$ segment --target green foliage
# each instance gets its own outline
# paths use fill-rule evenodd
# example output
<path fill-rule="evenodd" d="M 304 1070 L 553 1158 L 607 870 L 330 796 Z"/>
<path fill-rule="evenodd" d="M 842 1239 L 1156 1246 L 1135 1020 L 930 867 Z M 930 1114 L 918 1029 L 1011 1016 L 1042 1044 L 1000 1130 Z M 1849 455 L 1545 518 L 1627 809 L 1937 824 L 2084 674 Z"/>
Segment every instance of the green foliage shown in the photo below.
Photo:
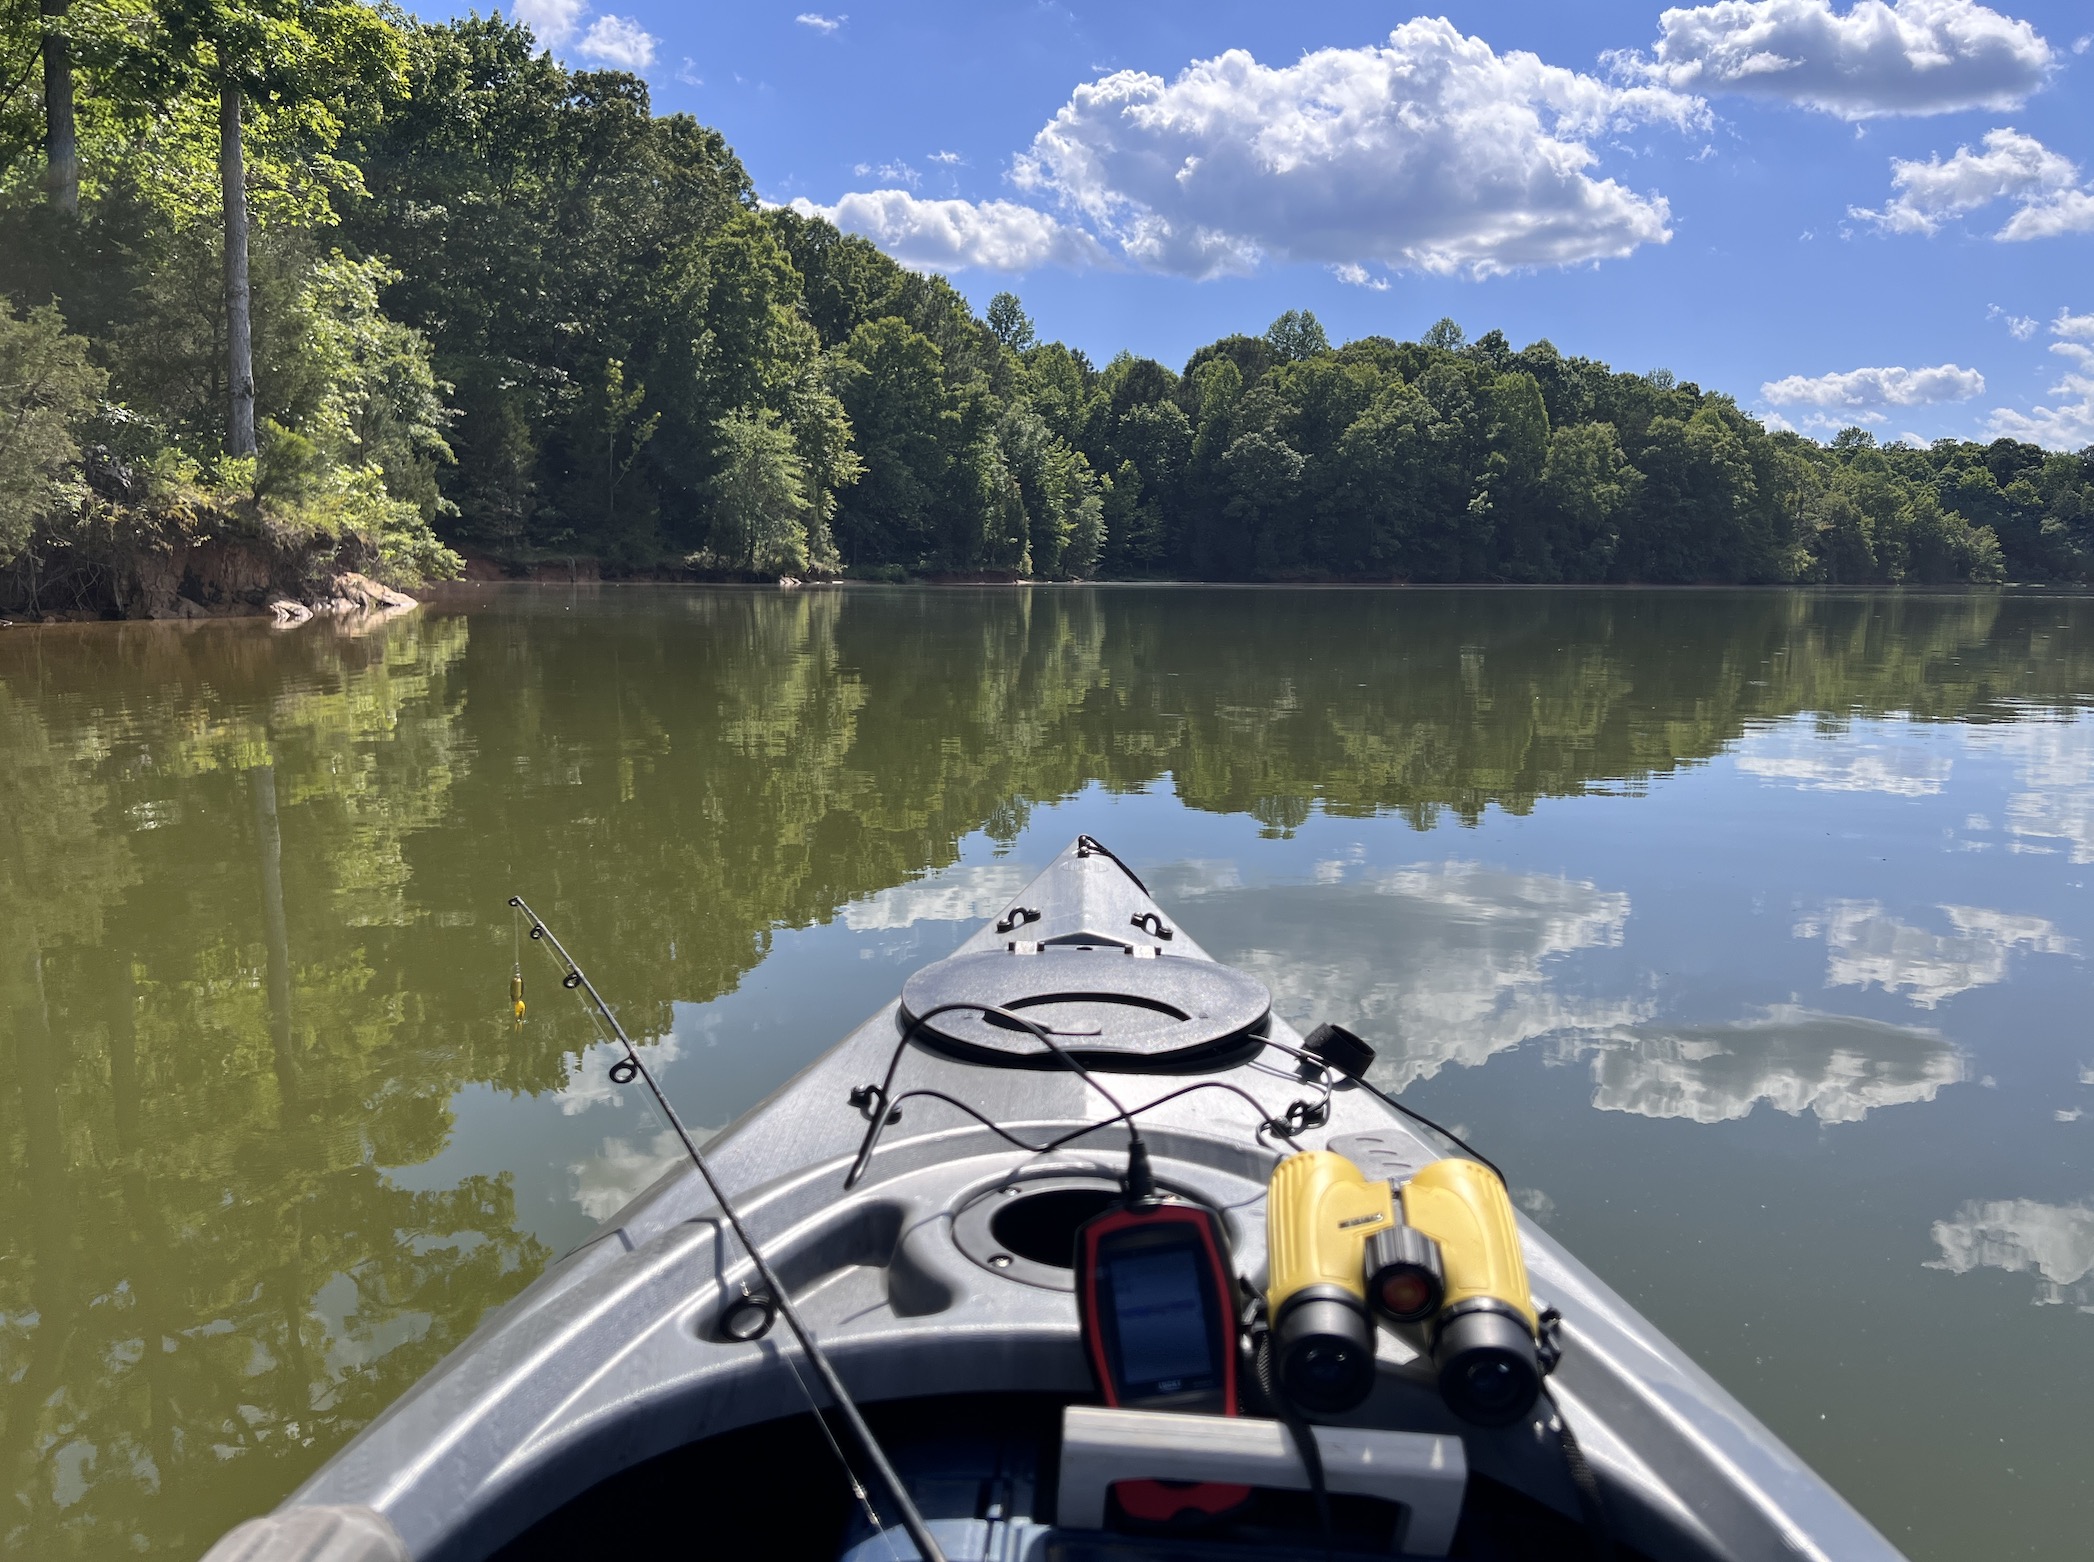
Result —
<path fill-rule="evenodd" d="M 75 436 L 103 389 L 105 376 L 89 362 L 87 341 L 67 333 L 60 312 L 49 304 L 18 316 L 0 299 L 0 566 L 9 563 L 31 540 L 37 521 L 76 505 L 82 493 L 74 474 L 81 453 Z"/>
<path fill-rule="evenodd" d="M 1035 344 L 1035 326 L 1023 309 L 1021 302 L 1015 294 L 1004 290 L 992 298 L 985 313 L 985 322 L 990 332 L 1003 347 L 1010 351 L 1022 354 Z"/>
<path fill-rule="evenodd" d="M 1287 363 L 1301 362 L 1328 354 L 1331 348 L 1326 332 L 1313 312 L 1302 310 L 1288 310 L 1275 320 L 1264 335 L 1278 362 Z"/>
<path fill-rule="evenodd" d="M 808 523 L 812 509 L 804 467 L 791 432 L 775 412 L 759 409 L 730 413 L 717 425 L 721 449 L 718 473 L 713 480 L 711 554 L 729 569 L 768 573 L 804 573 L 809 564 Z"/>
<path fill-rule="evenodd" d="M 24 309 L 52 301 L 106 379 L 111 410 L 68 434 L 171 489 L 201 471 L 290 527 L 355 526 L 390 558 L 448 567 L 450 544 L 514 561 L 591 554 L 609 567 L 1091 576 L 1823 582 L 2084 579 L 2094 567 L 2094 459 L 2003 441 L 1881 448 L 1858 430 L 1826 446 L 1763 428 L 1728 399 L 1660 370 L 1638 375 L 1441 319 L 1413 343 L 1374 336 L 1335 347 L 1308 310 L 1201 347 L 1180 370 L 1122 353 L 1104 365 L 1039 334 L 1015 293 L 997 293 L 979 317 L 945 279 L 916 273 L 820 220 L 757 205 L 750 179 L 717 131 L 653 109 L 645 83 L 623 72 L 568 70 L 500 14 L 434 24 L 340 0 L 76 0 L 66 24 L 81 65 L 82 211 L 64 219 L 42 198 L 35 115 L 0 97 L 0 293 Z M 245 94 L 260 450 L 250 470 L 219 461 L 225 382 L 216 157 L 220 84 Z M 41 22 L 22 7 L 0 13 L 0 56 L 26 70 Z"/>

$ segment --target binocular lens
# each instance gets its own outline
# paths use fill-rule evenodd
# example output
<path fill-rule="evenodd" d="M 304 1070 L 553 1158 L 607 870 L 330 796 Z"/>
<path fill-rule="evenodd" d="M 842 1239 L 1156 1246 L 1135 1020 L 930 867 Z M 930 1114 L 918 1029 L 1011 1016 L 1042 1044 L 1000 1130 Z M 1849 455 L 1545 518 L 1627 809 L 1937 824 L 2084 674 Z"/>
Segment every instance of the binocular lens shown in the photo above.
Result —
<path fill-rule="evenodd" d="M 1274 1333 L 1280 1386 L 1289 1399 L 1308 1411 L 1335 1413 L 1354 1408 L 1368 1396 L 1374 1382 L 1374 1346 L 1367 1320 L 1355 1305 L 1318 1297 L 1298 1303 L 1286 1311 Z"/>
<path fill-rule="evenodd" d="M 1397 1321 L 1410 1321 L 1424 1316 L 1434 1308 L 1438 1300 L 1437 1289 L 1425 1274 L 1415 1271 L 1403 1270 L 1389 1275 L 1381 1281 L 1378 1299 L 1381 1310 Z"/>
<path fill-rule="evenodd" d="M 1505 1425 L 1521 1419 L 1532 1409 L 1540 1389 L 1540 1372 L 1532 1338 L 1522 1321 L 1494 1309 L 1455 1314 L 1442 1325 L 1434 1352 L 1442 1396 L 1453 1412 L 1474 1424 L 1489 1426 Z"/>
<path fill-rule="evenodd" d="M 1444 1293 L 1444 1268 L 1438 1243 L 1414 1228 L 1399 1224 L 1374 1233 L 1365 1245 L 1365 1261 L 1369 1296 L 1376 1310 L 1392 1322 L 1408 1324 L 1422 1321 L 1439 1311 Z"/>

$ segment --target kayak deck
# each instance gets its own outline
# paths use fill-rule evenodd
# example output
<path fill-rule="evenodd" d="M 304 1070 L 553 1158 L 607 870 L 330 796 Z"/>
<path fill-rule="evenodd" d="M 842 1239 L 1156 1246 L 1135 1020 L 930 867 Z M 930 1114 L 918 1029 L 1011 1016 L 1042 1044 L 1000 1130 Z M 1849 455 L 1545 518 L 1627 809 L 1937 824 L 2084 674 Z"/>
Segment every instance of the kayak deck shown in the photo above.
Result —
<path fill-rule="evenodd" d="M 707 1158 L 853 1396 L 894 1443 L 927 1516 L 976 1548 L 954 1556 L 1165 1557 L 1187 1544 L 1287 1555 L 1280 1517 L 1260 1539 L 1180 1541 L 1053 1529 L 1058 1416 L 1095 1395 L 1079 1336 L 1068 1265 L 1075 1225 L 1118 1190 L 1127 1136 L 1099 1086 L 1140 1113 L 1159 1185 L 1220 1211 L 1239 1274 L 1263 1277 L 1266 1181 L 1283 1154 L 1370 1145 L 1377 1176 L 1413 1171 L 1447 1152 L 1362 1080 L 1327 1091 L 1298 1065 L 1299 1035 L 1207 955 L 1111 854 L 1084 838 L 1063 853 L 992 923 L 708 1146 Z M 869 1537 L 878 1556 L 911 1554 L 899 1531 L 852 1536 L 849 1491 L 815 1422 L 783 1329 L 749 1343 L 723 1326 L 754 1277 L 697 1175 L 687 1167 L 668 1174 L 527 1288 L 290 1497 L 273 1522 L 327 1507 L 369 1511 L 399 1549 L 342 1552 L 334 1562 L 462 1562 L 574 1553 L 581 1537 L 634 1534 L 748 1536 L 748 1554 L 834 1559 Z M 1897 1559 L 1898 1552 L 1772 1434 L 1553 1239 L 1522 1217 L 1520 1233 L 1536 1299 L 1562 1312 L 1563 1360 L 1550 1385 L 1582 1443 L 1618 1547 L 1654 1559 Z M 1378 1330 L 1373 1394 L 1357 1410 L 1319 1421 L 1457 1440 L 1467 1479 L 1452 1555 L 1577 1556 L 1583 1512 L 1546 1408 L 1506 1428 L 1476 1428 L 1447 1411 L 1428 1363 L 1388 1330 Z M 1020 1000 L 1083 1050 L 1099 1081 L 1040 1064 L 1024 1033 L 932 1017 L 924 1043 L 895 1054 L 905 1027 L 968 995 Z M 854 1186 L 845 1188 L 878 1098 L 902 1103 Z M 1393 1532 L 1371 1511 L 1363 1519 L 1387 1556 Z M 1011 1484 L 993 1516 L 985 1505 L 997 1479 Z M 894 1067 L 892 1095 L 869 1095 Z"/>

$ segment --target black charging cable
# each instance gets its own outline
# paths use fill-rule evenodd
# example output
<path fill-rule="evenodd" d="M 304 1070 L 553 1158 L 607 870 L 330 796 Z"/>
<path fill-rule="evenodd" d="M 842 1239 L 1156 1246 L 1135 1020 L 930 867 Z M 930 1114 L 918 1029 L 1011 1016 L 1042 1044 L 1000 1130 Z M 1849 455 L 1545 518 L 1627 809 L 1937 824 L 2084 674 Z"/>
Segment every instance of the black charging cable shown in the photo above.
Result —
<path fill-rule="evenodd" d="M 1559 1364 L 1562 1354 L 1561 1334 L 1563 1319 L 1559 1309 L 1545 1306 L 1538 1315 L 1538 1358 L 1544 1378 L 1542 1394 L 1552 1413 L 1554 1428 L 1580 1508 L 1594 1562 L 1614 1562 L 1617 1553 L 1601 1490 L 1562 1407 L 1546 1380 Z"/>
<path fill-rule="evenodd" d="M 1319 1528 L 1327 1541 L 1334 1533 L 1325 1469 L 1312 1427 L 1277 1386 L 1272 1358 L 1271 1331 L 1266 1300 L 1246 1281 L 1240 1281 L 1246 1297 L 1240 1320 L 1244 1347 L 1249 1359 L 1251 1379 L 1257 1388 L 1265 1410 L 1286 1428 L 1297 1449 L 1308 1480 Z"/>

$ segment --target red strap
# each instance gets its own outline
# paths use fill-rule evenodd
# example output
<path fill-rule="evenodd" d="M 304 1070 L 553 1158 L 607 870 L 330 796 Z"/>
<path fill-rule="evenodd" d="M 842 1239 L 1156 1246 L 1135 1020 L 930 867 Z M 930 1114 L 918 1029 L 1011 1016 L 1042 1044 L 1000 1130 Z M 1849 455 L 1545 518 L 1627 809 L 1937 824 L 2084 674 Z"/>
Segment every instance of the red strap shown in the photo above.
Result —
<path fill-rule="evenodd" d="M 1252 1488 L 1247 1485 L 1205 1482 L 1198 1483 L 1152 1480 L 1132 1480 L 1113 1483 L 1110 1490 L 1128 1517 L 1147 1523 L 1168 1523 L 1190 1513 L 1210 1518 L 1225 1514 L 1249 1500 Z"/>

